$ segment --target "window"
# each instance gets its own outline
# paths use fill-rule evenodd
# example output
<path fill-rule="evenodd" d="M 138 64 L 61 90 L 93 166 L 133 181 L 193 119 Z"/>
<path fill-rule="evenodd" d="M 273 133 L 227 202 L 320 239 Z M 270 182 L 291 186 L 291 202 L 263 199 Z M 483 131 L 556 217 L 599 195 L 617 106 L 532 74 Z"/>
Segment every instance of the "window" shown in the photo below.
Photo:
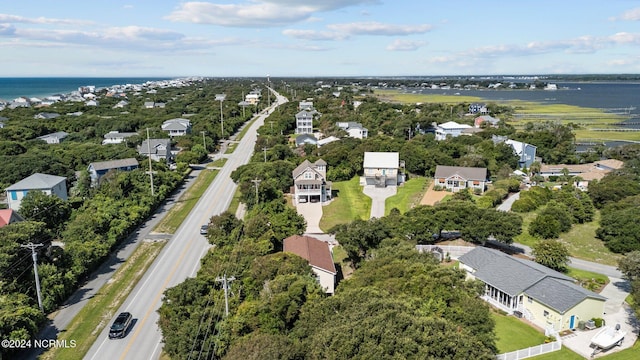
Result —
<path fill-rule="evenodd" d="M 17 200 L 17 193 L 16 191 L 12 191 L 10 192 L 11 196 L 12 201 L 13 200 Z"/>
<path fill-rule="evenodd" d="M 550 316 L 549 315 L 549 312 L 546 310 L 543 311 L 543 316 L 546 317 Z"/>
<path fill-rule="evenodd" d="M 304 179 L 313 179 L 313 174 L 310 172 L 305 172 L 304 175 Z"/>
<path fill-rule="evenodd" d="M 528 303 L 532 303 L 533 302 L 531 297 L 528 296 L 527 299 Z"/>

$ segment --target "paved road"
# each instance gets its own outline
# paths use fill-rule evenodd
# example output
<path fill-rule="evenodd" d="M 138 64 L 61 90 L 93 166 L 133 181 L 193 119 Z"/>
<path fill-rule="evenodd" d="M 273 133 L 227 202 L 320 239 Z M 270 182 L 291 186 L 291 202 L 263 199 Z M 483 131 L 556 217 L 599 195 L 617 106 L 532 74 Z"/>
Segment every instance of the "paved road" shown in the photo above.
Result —
<path fill-rule="evenodd" d="M 200 226 L 208 221 L 210 217 L 226 210 L 231 202 L 236 186 L 230 178 L 231 171 L 248 162 L 251 156 L 257 136 L 256 130 L 262 126 L 269 110 L 262 112 L 238 145 L 210 186 L 144 276 L 118 311 L 130 311 L 134 317 L 134 324 L 128 335 L 122 340 L 108 340 L 109 325 L 103 330 L 85 358 L 94 360 L 105 359 L 158 359 L 161 353 L 161 333 L 157 325 L 159 317 L 157 311 L 161 304 L 162 295 L 165 290 L 182 282 L 187 278 L 195 276 L 200 265 L 200 260 L 209 248 L 209 245 L 204 237 L 199 234 Z M 278 101 L 273 104 L 274 107 L 287 100 L 278 95 Z"/>

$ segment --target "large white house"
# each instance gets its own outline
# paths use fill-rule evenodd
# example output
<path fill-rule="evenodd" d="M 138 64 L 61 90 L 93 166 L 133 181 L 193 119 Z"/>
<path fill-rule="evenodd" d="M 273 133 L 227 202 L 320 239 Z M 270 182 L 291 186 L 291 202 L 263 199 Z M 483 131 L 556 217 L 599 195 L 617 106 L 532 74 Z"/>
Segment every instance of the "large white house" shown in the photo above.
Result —
<path fill-rule="evenodd" d="M 320 159 L 313 163 L 306 160 L 292 171 L 292 175 L 294 183 L 292 194 L 295 202 L 308 202 L 315 201 L 324 202 L 331 199 L 331 189 L 332 183 L 326 180 L 327 163 L 324 160 Z"/>
<path fill-rule="evenodd" d="M 368 185 L 375 185 L 379 187 L 394 186 L 398 185 L 399 181 L 398 172 L 400 165 L 398 152 L 365 152 L 363 165 L 364 171 L 365 183 Z"/>
<path fill-rule="evenodd" d="M 182 118 L 176 118 L 174 119 L 166 120 L 162 125 L 162 130 L 168 133 L 170 137 L 177 136 L 182 136 L 187 134 L 191 132 L 191 124 L 190 120 Z"/>
<path fill-rule="evenodd" d="M 436 125 L 435 129 L 435 139 L 441 141 L 439 140 L 444 140 L 448 137 L 456 137 L 462 134 L 463 130 L 472 128 L 472 126 L 465 124 L 459 124 L 453 121 L 450 121 L 442 124 Z"/>
<path fill-rule="evenodd" d="M 68 199 L 66 181 L 65 177 L 39 173 L 36 173 L 6 188 L 6 194 L 9 208 L 19 212 L 22 199 L 26 196 L 29 191 L 40 191 L 48 195 L 54 195 L 64 200 Z"/>

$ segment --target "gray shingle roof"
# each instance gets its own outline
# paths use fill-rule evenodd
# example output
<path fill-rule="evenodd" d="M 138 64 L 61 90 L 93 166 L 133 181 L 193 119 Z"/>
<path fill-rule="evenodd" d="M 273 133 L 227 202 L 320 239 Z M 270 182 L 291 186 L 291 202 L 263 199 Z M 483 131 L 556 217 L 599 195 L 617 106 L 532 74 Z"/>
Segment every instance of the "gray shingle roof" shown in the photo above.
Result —
<path fill-rule="evenodd" d="M 92 165 L 95 170 L 115 169 L 125 167 L 131 167 L 140 165 L 139 164 L 136 158 L 128 158 L 124 159 L 114 160 L 99 162 L 94 162 L 89 165 Z"/>
<path fill-rule="evenodd" d="M 524 293 L 562 314 L 586 298 L 607 299 L 602 296 L 574 284 L 574 279 L 568 276 L 548 268 L 532 261 L 511 256 L 496 250 L 482 247 L 477 247 L 459 258 L 460 262 L 469 266 L 475 270 L 474 277 L 512 296 Z"/>
<path fill-rule="evenodd" d="M 41 190 L 50 189 L 54 187 L 61 182 L 65 182 L 66 178 L 64 177 L 40 173 L 36 173 L 6 188 L 6 190 Z"/>
<path fill-rule="evenodd" d="M 464 167 L 452 166 L 447 166 L 437 165 L 434 177 L 437 178 L 448 178 L 454 175 L 458 175 L 464 179 L 469 180 L 474 180 L 485 181 L 487 178 L 487 169 L 485 168 Z"/>

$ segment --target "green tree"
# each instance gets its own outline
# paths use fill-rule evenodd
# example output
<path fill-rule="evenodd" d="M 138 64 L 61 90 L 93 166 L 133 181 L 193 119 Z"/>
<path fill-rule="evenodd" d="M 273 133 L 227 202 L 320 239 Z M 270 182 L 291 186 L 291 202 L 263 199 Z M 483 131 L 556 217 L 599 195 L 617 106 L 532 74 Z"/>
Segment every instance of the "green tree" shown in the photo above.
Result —
<path fill-rule="evenodd" d="M 529 229 L 528 231 L 530 235 L 538 237 L 545 239 L 549 239 L 556 238 L 560 235 L 561 229 L 561 225 L 559 221 L 551 215 L 547 214 L 539 214 L 529 225 Z"/>
<path fill-rule="evenodd" d="M 625 256 L 618 261 L 618 269 L 622 272 L 626 279 L 632 281 L 640 279 L 640 250 L 636 250 L 626 254 Z"/>
<path fill-rule="evenodd" d="M 564 244 L 555 240 L 542 240 L 533 245 L 532 252 L 536 262 L 559 272 L 566 272 L 568 268 L 569 257 L 570 255 L 568 250 Z"/>
<path fill-rule="evenodd" d="M 28 220 L 43 222 L 55 233 L 59 233 L 71 214 L 71 209 L 68 202 L 54 195 L 48 195 L 39 191 L 29 191 L 22 200 L 20 208 L 20 214 Z"/>

